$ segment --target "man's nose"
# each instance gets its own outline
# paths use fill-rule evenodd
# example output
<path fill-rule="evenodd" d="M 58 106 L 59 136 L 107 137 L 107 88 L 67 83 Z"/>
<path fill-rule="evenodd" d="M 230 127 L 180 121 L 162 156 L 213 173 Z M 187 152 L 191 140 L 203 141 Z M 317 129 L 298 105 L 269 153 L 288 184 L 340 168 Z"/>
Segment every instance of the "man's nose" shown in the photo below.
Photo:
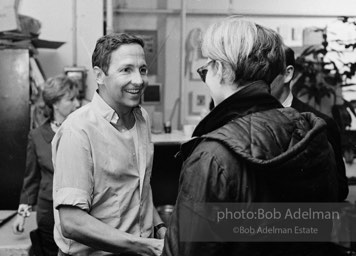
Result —
<path fill-rule="evenodd" d="M 134 72 L 134 73 L 131 81 L 133 85 L 134 84 L 141 85 L 143 83 L 143 79 L 141 73 L 138 71 Z"/>

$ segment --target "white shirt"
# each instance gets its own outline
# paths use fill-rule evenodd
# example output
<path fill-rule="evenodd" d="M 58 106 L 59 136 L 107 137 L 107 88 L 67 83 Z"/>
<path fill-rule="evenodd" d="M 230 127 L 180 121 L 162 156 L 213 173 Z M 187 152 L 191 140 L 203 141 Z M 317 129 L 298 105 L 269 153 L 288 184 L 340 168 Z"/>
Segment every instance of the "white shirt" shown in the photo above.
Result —
<path fill-rule="evenodd" d="M 52 156 L 54 168 L 54 180 L 53 191 L 55 224 L 54 237 L 56 243 L 63 252 L 72 255 L 107 255 L 107 252 L 100 251 L 64 237 L 61 230 L 58 207 L 62 205 L 68 205 L 77 207 L 87 212 L 92 216 L 112 227 L 137 236 L 146 237 L 152 236 L 153 230 L 153 202 L 150 181 L 153 159 L 153 145 L 151 138 L 149 119 L 147 112 L 141 108 L 135 108 L 134 110 L 137 139 L 136 145 L 130 131 L 119 131 L 112 124 L 115 120 L 115 111 L 95 92 L 92 102 L 73 112 L 60 127 L 52 141 Z M 137 151 L 140 155 L 140 168 L 137 159 Z"/>
<path fill-rule="evenodd" d="M 293 99 L 293 96 L 291 90 L 289 94 L 282 104 L 284 108 L 285 107 L 291 107 Z"/>
<path fill-rule="evenodd" d="M 135 149 L 137 162 L 139 169 L 140 173 L 142 170 L 140 160 L 140 154 L 144 152 L 138 152 L 140 151 L 139 148 L 138 135 L 136 125 L 136 121 L 134 125 L 130 130 L 130 132 L 134 142 Z"/>

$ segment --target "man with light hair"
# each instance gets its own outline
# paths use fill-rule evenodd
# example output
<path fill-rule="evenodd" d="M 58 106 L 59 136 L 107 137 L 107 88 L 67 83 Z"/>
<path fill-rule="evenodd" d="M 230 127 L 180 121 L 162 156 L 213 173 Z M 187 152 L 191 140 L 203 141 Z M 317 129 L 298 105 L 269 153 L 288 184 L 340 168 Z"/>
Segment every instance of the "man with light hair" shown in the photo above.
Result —
<path fill-rule="evenodd" d="M 312 255 L 329 255 L 324 244 L 304 243 L 267 243 L 273 239 L 273 235 L 238 234 L 234 227 L 257 223 L 244 220 L 219 221 L 214 210 L 222 207 L 221 203 L 245 203 L 253 208 L 256 202 L 267 204 L 271 202 L 332 202 L 336 200 L 336 185 L 334 156 L 324 132 L 325 123 L 311 114 L 298 112 L 291 108 L 284 108 L 270 93 L 270 84 L 276 76 L 285 70 L 285 56 L 281 37 L 272 30 L 233 15 L 210 26 L 205 34 L 202 47 L 203 53 L 208 59 L 206 64 L 197 70 L 203 82 L 207 85 L 216 107 L 196 126 L 192 140 L 182 145 L 180 154 L 184 162 L 181 172 L 179 193 L 166 235 L 163 255 L 205 255 Z M 264 226 L 280 224 L 277 219 L 262 219 Z M 329 237 L 330 231 L 329 226 L 319 231 Z"/>

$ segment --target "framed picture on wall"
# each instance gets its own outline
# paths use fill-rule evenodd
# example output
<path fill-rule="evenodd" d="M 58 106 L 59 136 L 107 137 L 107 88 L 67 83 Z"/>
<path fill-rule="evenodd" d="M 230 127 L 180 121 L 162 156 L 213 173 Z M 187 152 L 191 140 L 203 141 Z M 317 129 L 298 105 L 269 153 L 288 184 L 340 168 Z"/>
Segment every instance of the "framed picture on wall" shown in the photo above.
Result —
<path fill-rule="evenodd" d="M 189 92 L 188 97 L 189 102 L 188 106 L 189 111 L 189 115 L 199 115 L 204 111 L 209 109 L 210 97 L 206 92 L 194 90 L 194 91 Z"/>
<path fill-rule="evenodd" d="M 161 90 L 162 84 L 160 83 L 149 83 L 146 88 L 144 93 L 142 96 L 141 100 L 142 104 L 152 105 L 161 104 L 162 102 L 162 98 L 161 93 L 162 95 L 162 88 Z"/>
<path fill-rule="evenodd" d="M 150 75 L 157 75 L 157 58 L 158 50 L 157 52 L 158 44 L 157 31 L 155 30 L 125 30 L 125 33 L 133 34 L 134 35 L 141 38 L 144 41 L 145 47 L 144 46 L 146 60 L 148 68 L 149 74 Z"/>

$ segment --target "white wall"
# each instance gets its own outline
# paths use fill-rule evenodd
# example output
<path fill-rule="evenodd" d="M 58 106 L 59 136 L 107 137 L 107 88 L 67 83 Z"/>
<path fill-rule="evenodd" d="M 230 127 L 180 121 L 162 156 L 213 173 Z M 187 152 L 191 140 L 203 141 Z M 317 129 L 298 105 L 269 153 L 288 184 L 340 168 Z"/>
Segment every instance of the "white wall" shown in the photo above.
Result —
<path fill-rule="evenodd" d="M 297 33 L 297 41 L 290 41 L 297 44 L 301 37 L 301 32 L 305 27 L 314 26 L 322 27 L 331 22 L 339 15 L 356 15 L 356 0 L 248 0 L 187 0 L 187 9 L 199 12 L 206 10 L 207 14 L 188 14 L 187 21 L 186 33 L 197 27 L 205 30 L 209 24 L 230 14 L 242 14 L 259 23 L 280 31 L 289 41 L 292 29 Z M 151 81 L 164 83 L 164 99 L 162 109 L 165 120 L 170 117 L 175 100 L 179 96 L 180 78 L 180 16 L 176 14 L 156 15 L 148 12 L 141 14 L 114 14 L 114 31 L 121 31 L 126 29 L 149 30 L 163 30 L 163 34 L 159 35 L 158 42 L 159 52 L 158 75 L 150 77 Z M 63 72 L 63 66 L 72 66 L 72 0 L 22 0 L 19 12 L 31 16 L 42 21 L 42 31 L 39 38 L 50 40 L 67 42 L 57 50 L 40 49 L 39 58 L 47 76 L 51 76 Z M 87 67 L 89 71 L 87 81 L 88 85 L 87 96 L 90 99 L 96 87 L 91 68 L 91 55 L 97 38 L 103 34 L 103 0 L 78 0 L 78 65 Z M 138 8 L 144 8 L 153 9 L 163 5 L 170 9 L 180 9 L 180 0 L 116 0 L 113 7 Z M 185 92 L 183 118 L 185 123 L 198 122 L 199 116 L 189 116 L 188 105 L 189 95 L 192 91 L 209 96 L 205 85 L 199 81 L 191 81 L 187 76 L 184 83 Z M 173 123 L 175 128 L 177 121 L 177 112 Z"/>
<path fill-rule="evenodd" d="M 73 8 L 73 0 L 21 0 L 19 8 L 19 13 L 33 17 L 41 22 L 42 28 L 39 37 L 41 39 L 53 41 L 62 41 L 66 43 L 57 49 L 39 49 L 39 54 L 38 58 L 42 66 L 47 77 L 53 76 L 63 72 L 64 67 L 73 65 Z M 96 41 L 99 37 L 103 35 L 103 0 L 77 0 L 77 66 L 85 66 L 88 70 L 86 98 L 91 99 L 93 93 L 97 87 L 93 75 L 91 67 L 91 55 L 94 49 Z"/>
<path fill-rule="evenodd" d="M 302 32 L 304 28 L 312 26 L 323 27 L 334 21 L 337 16 L 343 15 L 347 16 L 356 15 L 356 1 L 352 0 L 275 0 L 187 0 L 187 6 L 188 12 L 186 30 L 187 36 L 190 31 L 195 28 L 200 28 L 204 31 L 213 22 L 230 14 L 241 14 L 249 18 L 258 23 L 279 31 L 285 37 L 286 43 L 292 46 L 303 44 L 303 37 Z M 176 98 L 179 97 L 180 75 L 180 16 L 177 14 L 170 14 L 164 15 L 160 14 L 164 23 L 165 35 L 164 42 L 164 50 L 159 53 L 164 55 L 164 65 L 157 64 L 159 69 L 163 69 L 165 74 L 162 81 L 165 87 L 164 102 L 164 117 L 167 119 L 171 113 Z M 147 13 L 143 14 L 118 14 L 114 16 L 115 24 L 116 28 L 125 29 L 125 28 L 136 29 L 159 29 L 164 24 L 156 23 L 155 17 L 159 15 Z M 192 81 L 187 75 L 183 83 L 185 94 L 184 101 L 183 115 L 183 123 L 195 123 L 199 120 L 199 116 L 195 116 L 189 115 L 189 94 L 194 91 L 195 93 L 204 94 L 209 97 L 206 86 L 201 81 Z M 157 0 L 152 0 L 148 1 L 142 0 L 119 0 L 115 2 L 122 7 L 129 8 L 144 8 L 153 9 L 157 7 Z M 166 5 L 168 9 L 180 9 L 181 1 L 173 0 L 167 0 Z M 195 11 L 201 14 L 189 14 L 189 10 Z M 174 124 L 176 128 L 177 119 L 175 117 Z M 294 31 L 294 38 L 292 38 L 292 31 Z M 202 14 L 205 10 L 206 14 Z"/>
<path fill-rule="evenodd" d="M 354 0 L 247 0 L 187 0 L 187 9 L 228 10 L 229 9 L 233 12 L 243 14 L 272 14 L 295 15 L 328 15 L 332 16 L 337 15 L 341 15 L 350 16 L 355 15 L 356 3 Z M 167 8 L 180 8 L 180 1 L 174 0 L 168 0 Z M 137 0 L 134 2 L 145 2 L 145 0 Z M 132 0 L 126 0 L 127 3 Z"/>

